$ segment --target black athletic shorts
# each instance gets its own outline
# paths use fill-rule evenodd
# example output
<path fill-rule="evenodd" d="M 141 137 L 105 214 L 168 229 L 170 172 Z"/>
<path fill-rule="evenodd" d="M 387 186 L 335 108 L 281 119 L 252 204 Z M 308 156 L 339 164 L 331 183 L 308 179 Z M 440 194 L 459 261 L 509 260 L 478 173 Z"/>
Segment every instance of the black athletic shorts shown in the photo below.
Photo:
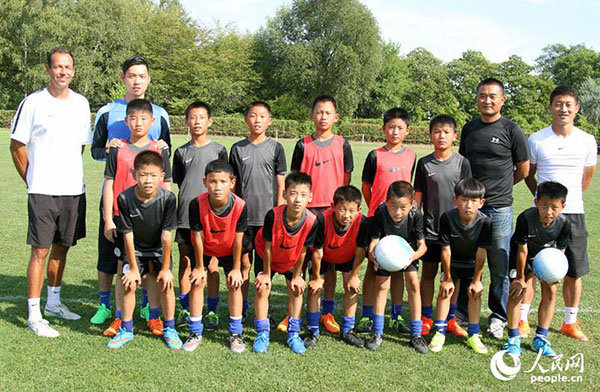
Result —
<path fill-rule="evenodd" d="M 53 243 L 69 247 L 75 245 L 78 240 L 86 236 L 86 196 L 84 192 L 83 194 L 74 196 L 57 196 L 38 194 L 28 194 L 28 225 L 27 244 L 39 248 L 50 248 Z"/>
<path fill-rule="evenodd" d="M 441 245 L 436 241 L 430 240 L 426 240 L 427 251 L 421 258 L 422 262 L 436 263 L 440 264 L 441 260 Z"/>
<path fill-rule="evenodd" d="M 100 203 L 100 210 L 98 236 L 98 247 L 97 270 L 109 274 L 117 274 L 118 257 L 115 254 L 115 250 L 116 244 L 106 239 L 104 232 L 105 224 L 103 214 L 102 197 Z"/>
<path fill-rule="evenodd" d="M 452 264 L 450 270 L 453 282 L 455 283 L 460 280 L 462 287 L 464 282 L 467 282 L 467 287 L 473 279 L 475 270 L 475 266 L 471 267 L 464 268 L 452 267 Z"/>
<path fill-rule="evenodd" d="M 223 268 L 225 275 L 229 274 L 233 267 L 233 256 L 224 256 L 222 257 L 215 257 L 218 261 L 218 266 Z M 214 256 L 203 255 L 203 265 L 205 270 L 207 270 L 210 263 L 213 257 Z M 191 269 L 195 268 L 196 264 L 195 261 L 195 257 L 191 257 Z"/>
<path fill-rule="evenodd" d="M 352 271 L 354 261 L 354 257 L 353 259 L 343 263 L 332 263 L 324 261 L 321 262 L 320 273 L 322 275 L 327 273 L 333 269 L 339 272 L 348 273 Z M 309 268 L 310 273 L 312 274 L 312 268 Z"/>
<path fill-rule="evenodd" d="M 257 253 L 256 256 L 254 266 L 254 271 L 255 277 L 262 273 L 263 271 L 263 260 Z M 291 281 L 291 280 L 293 276 L 293 268 L 285 272 L 276 272 L 272 270 L 271 271 L 271 279 L 277 274 L 283 275 L 287 281 Z M 301 271 L 301 276 L 305 275 Z"/>
<path fill-rule="evenodd" d="M 517 273 L 517 261 L 518 247 L 511 244 L 509 256 L 509 279 L 511 282 L 516 279 Z M 533 262 L 528 257 L 525 264 L 524 273 L 524 278 L 527 279 L 533 272 Z"/>
<path fill-rule="evenodd" d="M 180 243 L 178 244 L 183 243 L 192 246 L 191 231 L 189 228 L 178 228 L 177 230 L 176 228 L 175 242 Z"/>
<path fill-rule="evenodd" d="M 419 261 L 415 260 L 404 269 L 396 272 L 414 272 L 418 271 Z M 392 272 L 386 270 L 381 268 L 375 268 L 375 275 L 380 276 L 391 276 Z"/>
<path fill-rule="evenodd" d="M 156 256 L 148 257 L 137 257 L 136 255 L 136 259 L 141 278 L 142 277 L 147 274 L 152 272 L 154 275 L 158 275 L 158 274 L 162 268 L 162 257 L 154 257 Z M 123 273 L 125 273 L 127 268 L 129 267 L 127 257 L 124 257 L 123 264 Z"/>
<path fill-rule="evenodd" d="M 565 254 L 569 262 L 569 268 L 567 274 L 567 276 L 574 278 L 578 278 L 586 275 L 589 271 L 589 263 L 587 249 L 588 231 L 586 227 L 585 214 L 563 214 L 571 224 L 571 232 Z"/>

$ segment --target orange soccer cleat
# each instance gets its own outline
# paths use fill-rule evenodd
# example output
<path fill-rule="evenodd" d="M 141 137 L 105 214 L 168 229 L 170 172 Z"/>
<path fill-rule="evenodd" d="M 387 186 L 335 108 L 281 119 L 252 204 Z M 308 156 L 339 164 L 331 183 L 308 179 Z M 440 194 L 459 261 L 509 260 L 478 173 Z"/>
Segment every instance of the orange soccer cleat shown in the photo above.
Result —
<path fill-rule="evenodd" d="M 147 326 L 148 330 L 152 332 L 152 334 L 156 335 L 157 336 L 163 336 L 163 324 L 162 320 L 158 319 L 150 319 L 147 324 Z"/>
<path fill-rule="evenodd" d="M 421 320 L 422 322 L 422 330 L 421 335 L 424 336 L 429 335 L 430 332 L 433 326 L 433 320 L 425 316 L 422 316 Z"/>
<path fill-rule="evenodd" d="M 527 338 L 530 332 L 530 324 L 527 322 L 529 321 L 521 320 L 520 319 L 518 326 L 519 332 L 519 336 L 522 338 Z"/>
<path fill-rule="evenodd" d="M 106 336 L 113 337 L 117 335 L 121 326 L 122 320 L 119 318 L 115 318 L 109 326 L 110 327 L 106 328 L 103 332 L 103 335 Z"/>
<path fill-rule="evenodd" d="M 321 321 L 323 324 L 325 328 L 329 333 L 336 334 L 340 332 L 340 327 L 338 323 L 336 321 L 332 313 L 328 313 L 326 314 L 321 316 Z"/>
<path fill-rule="evenodd" d="M 572 324 L 564 324 L 563 322 L 561 329 L 561 333 L 566 335 L 572 338 L 583 341 L 588 341 L 588 339 L 577 322 L 576 322 Z"/>
<path fill-rule="evenodd" d="M 286 333 L 288 329 L 289 317 L 289 312 L 284 319 L 277 325 L 277 330 L 281 332 Z"/>
<path fill-rule="evenodd" d="M 468 335 L 467 331 L 458 324 L 456 317 L 453 318 L 447 321 L 447 327 L 446 331 L 451 334 L 458 336 L 464 337 L 468 337 Z"/>

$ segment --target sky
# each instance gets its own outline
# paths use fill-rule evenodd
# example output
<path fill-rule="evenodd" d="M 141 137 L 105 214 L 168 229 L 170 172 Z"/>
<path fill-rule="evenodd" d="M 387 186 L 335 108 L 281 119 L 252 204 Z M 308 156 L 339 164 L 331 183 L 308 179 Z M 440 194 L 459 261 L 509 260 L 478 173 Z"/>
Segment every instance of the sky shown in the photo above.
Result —
<path fill-rule="evenodd" d="M 432 0 L 361 0 L 370 10 L 378 22 L 382 38 L 400 44 L 401 54 L 405 54 L 418 47 L 423 47 L 445 62 L 458 58 L 468 49 L 480 51 L 492 62 L 506 61 L 510 55 L 517 55 L 532 65 L 545 46 L 556 43 L 568 45 L 581 44 L 600 52 L 600 0 L 510 0 L 492 1 Z M 253 33 L 265 25 L 267 19 L 273 17 L 280 7 L 291 5 L 291 0 L 182 0 L 185 10 L 201 25 L 213 27 L 218 23 L 235 27 L 238 31 Z"/>

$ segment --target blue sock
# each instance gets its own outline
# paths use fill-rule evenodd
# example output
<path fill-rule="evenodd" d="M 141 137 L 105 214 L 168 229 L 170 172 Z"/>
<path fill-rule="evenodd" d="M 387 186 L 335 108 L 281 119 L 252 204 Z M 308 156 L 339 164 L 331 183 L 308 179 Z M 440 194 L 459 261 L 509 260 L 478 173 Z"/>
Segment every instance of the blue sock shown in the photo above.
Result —
<path fill-rule="evenodd" d="M 449 312 L 447 318 L 447 320 L 450 320 L 455 317 L 457 306 L 456 304 L 451 304 L 450 307 Z"/>
<path fill-rule="evenodd" d="M 439 332 L 444 335 L 446 334 L 446 329 L 447 325 L 446 320 L 436 320 L 434 324 L 434 326 L 437 332 Z"/>
<path fill-rule="evenodd" d="M 384 322 L 384 315 L 380 315 L 374 314 L 373 317 L 373 333 L 376 334 L 383 334 Z"/>
<path fill-rule="evenodd" d="M 548 329 L 544 328 L 538 326 L 536 329 L 536 337 L 539 336 L 545 338 L 547 338 L 548 333 Z"/>
<path fill-rule="evenodd" d="M 470 337 L 476 334 L 480 334 L 480 325 L 478 324 L 468 324 L 468 336 Z"/>
<path fill-rule="evenodd" d="M 107 309 L 109 309 L 111 308 L 110 299 L 111 295 L 111 291 L 109 290 L 107 291 L 100 291 L 99 294 L 100 304 L 104 304 Z"/>
<path fill-rule="evenodd" d="M 519 330 L 518 328 L 514 328 L 514 329 L 509 328 L 508 331 L 508 336 L 509 338 L 514 337 L 519 337 Z"/>
<path fill-rule="evenodd" d="M 393 304 L 392 302 L 391 309 L 391 315 L 392 319 L 396 319 L 399 314 L 401 317 L 403 309 L 403 304 Z"/>
<path fill-rule="evenodd" d="M 373 309 L 374 311 L 374 306 L 372 305 L 363 305 L 362 310 L 362 316 L 360 317 L 367 317 L 372 320 L 374 316 Z"/>
<path fill-rule="evenodd" d="M 335 306 L 335 300 L 331 300 L 325 299 L 322 302 L 321 314 L 323 314 L 324 315 L 328 313 L 332 313 L 333 314 Z"/>
<path fill-rule="evenodd" d="M 288 339 L 294 335 L 299 334 L 302 321 L 302 319 L 300 318 L 295 318 L 290 316 L 289 319 L 287 335 Z"/>
<path fill-rule="evenodd" d="M 244 317 L 247 316 L 247 312 L 249 307 L 249 301 L 247 300 L 243 300 L 243 305 L 242 314 Z"/>
<path fill-rule="evenodd" d="M 347 333 L 353 329 L 355 325 L 355 317 L 353 316 L 343 316 L 342 319 L 342 333 Z"/>
<path fill-rule="evenodd" d="M 230 334 L 236 334 L 241 335 L 243 331 L 242 321 L 242 317 L 241 316 L 237 317 L 233 318 L 235 317 L 230 316 L 229 330 Z"/>
<path fill-rule="evenodd" d="M 432 319 L 433 310 L 433 306 L 431 305 L 427 306 L 422 306 L 422 315 L 427 318 Z"/>
<path fill-rule="evenodd" d="M 217 313 L 217 308 L 219 304 L 220 300 L 220 297 L 208 297 L 207 302 L 208 311 L 211 312 Z"/>
<path fill-rule="evenodd" d="M 122 314 L 121 310 L 116 310 L 115 313 L 115 318 L 119 318 L 122 319 Z"/>
<path fill-rule="evenodd" d="M 173 318 L 174 319 L 164 320 L 163 319 L 163 324 L 164 328 L 175 328 L 175 319 Z"/>
<path fill-rule="evenodd" d="M 141 307 L 145 307 L 148 303 L 148 301 L 147 290 L 143 288 L 142 293 Z"/>
<path fill-rule="evenodd" d="M 190 318 L 189 329 L 190 333 L 196 333 L 200 335 L 202 335 L 203 329 L 202 316 L 196 316 L 198 317 L 190 316 Z"/>
<path fill-rule="evenodd" d="M 149 308 L 149 320 L 158 319 L 160 315 L 160 308 Z"/>
<path fill-rule="evenodd" d="M 189 293 L 185 293 L 187 294 L 179 294 L 179 301 L 181 306 L 184 310 L 189 311 Z"/>
<path fill-rule="evenodd" d="M 127 321 L 122 321 L 121 327 L 125 329 L 128 332 L 133 332 L 133 321 L 132 319 Z"/>
<path fill-rule="evenodd" d="M 411 337 L 420 336 L 422 331 L 422 321 L 420 320 L 411 320 L 410 323 L 410 329 Z"/>
<path fill-rule="evenodd" d="M 314 333 L 315 335 L 319 335 L 320 333 L 319 327 L 320 313 L 318 312 L 307 312 L 306 315 L 308 329 Z"/>
<path fill-rule="evenodd" d="M 270 328 L 270 324 L 268 319 L 269 318 L 261 320 L 255 319 L 255 329 L 257 333 L 264 332 L 269 332 Z"/>

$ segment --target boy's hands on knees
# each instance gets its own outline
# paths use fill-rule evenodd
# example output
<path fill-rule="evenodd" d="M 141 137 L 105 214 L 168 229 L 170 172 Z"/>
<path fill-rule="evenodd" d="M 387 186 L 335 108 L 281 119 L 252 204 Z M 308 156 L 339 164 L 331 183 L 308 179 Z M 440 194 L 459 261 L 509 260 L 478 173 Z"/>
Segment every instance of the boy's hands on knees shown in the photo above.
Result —
<path fill-rule="evenodd" d="M 160 150 L 169 148 L 168 147 L 168 144 L 163 140 L 161 139 L 156 142 L 156 148 Z"/>
<path fill-rule="evenodd" d="M 190 273 L 190 280 L 191 284 L 196 286 L 200 286 L 205 283 L 206 279 L 206 272 L 204 268 L 202 267 L 198 267 L 200 268 L 193 268 Z"/>
<path fill-rule="evenodd" d="M 451 297 L 454 292 L 455 288 L 455 286 L 452 280 L 442 280 L 440 286 L 440 291 L 442 295 L 443 298 L 446 298 Z"/>
<path fill-rule="evenodd" d="M 242 275 L 240 270 L 238 269 L 232 269 L 229 273 L 227 277 L 228 282 L 231 287 L 236 288 L 240 287 L 243 283 Z"/>
<path fill-rule="evenodd" d="M 113 243 L 115 242 L 115 239 L 117 235 L 116 225 L 112 219 L 110 219 L 105 221 L 104 234 L 105 238 L 109 241 Z"/>
<path fill-rule="evenodd" d="M 158 283 L 162 282 L 162 289 L 165 293 L 173 288 L 173 276 L 170 270 L 168 269 L 161 269 L 157 276 L 156 281 Z"/>
<path fill-rule="evenodd" d="M 520 278 L 522 279 L 515 279 L 511 284 L 509 289 L 509 293 L 511 297 L 517 298 L 525 294 L 527 287 L 525 280 L 525 279 Z"/>
<path fill-rule="evenodd" d="M 483 291 L 483 287 L 481 281 L 479 280 L 473 280 L 469 286 L 468 291 L 468 296 L 472 297 L 472 298 L 476 299 L 480 298 Z"/>
<path fill-rule="evenodd" d="M 257 275 L 255 279 L 255 286 L 258 291 L 269 290 L 271 285 L 271 279 L 269 275 L 270 274 L 266 274 L 262 273 L 258 275 Z"/>
<path fill-rule="evenodd" d="M 126 291 L 127 290 L 134 290 L 137 286 L 141 284 L 141 277 L 138 270 L 134 270 L 130 269 L 123 273 L 122 280 L 123 285 Z"/>
<path fill-rule="evenodd" d="M 298 276 L 299 277 L 293 277 L 290 282 L 290 286 L 293 292 L 297 295 L 301 295 L 303 294 L 306 287 L 306 283 L 302 277 Z"/>
<path fill-rule="evenodd" d="M 310 293 L 314 295 L 316 295 L 320 293 L 323 288 L 324 283 L 324 279 L 319 275 L 309 281 L 309 285 Z"/>
<path fill-rule="evenodd" d="M 358 294 L 360 291 L 361 286 L 359 277 L 357 276 L 352 275 L 348 280 L 347 285 L 348 290 L 353 293 Z"/>

